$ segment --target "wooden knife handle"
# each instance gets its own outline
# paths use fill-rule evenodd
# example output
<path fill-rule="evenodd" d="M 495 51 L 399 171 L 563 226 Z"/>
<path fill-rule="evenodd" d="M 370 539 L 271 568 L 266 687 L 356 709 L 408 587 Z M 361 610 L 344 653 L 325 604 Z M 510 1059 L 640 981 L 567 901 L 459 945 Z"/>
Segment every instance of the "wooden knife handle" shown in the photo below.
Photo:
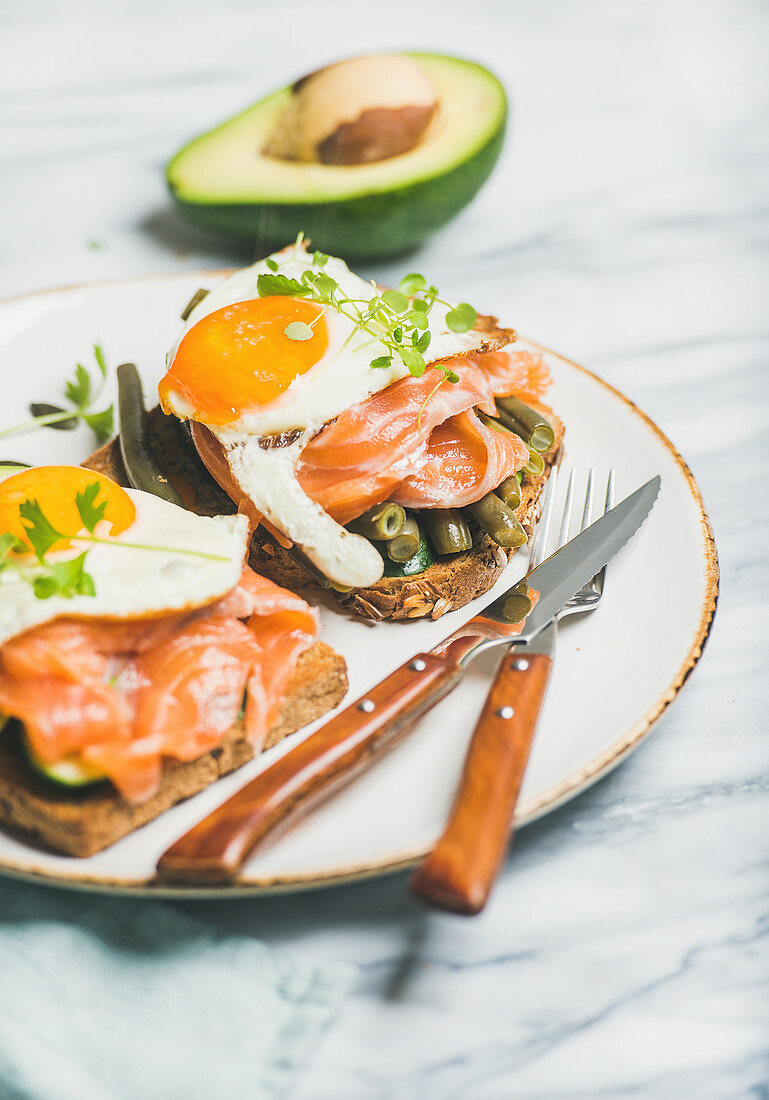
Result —
<path fill-rule="evenodd" d="M 439 656 L 432 653 L 418 654 L 277 761 L 185 834 L 164 853 L 156 867 L 163 879 L 200 882 L 225 881 L 234 877 L 254 848 L 278 827 L 289 823 L 371 765 L 382 752 L 395 744 L 427 710 L 454 686 L 462 674 L 459 656 L 449 653 Z"/>
<path fill-rule="evenodd" d="M 503 658 L 473 735 L 449 822 L 437 846 L 413 875 L 409 885 L 414 894 L 434 906 L 466 915 L 478 914 L 486 903 L 507 847 L 514 812 L 552 666 L 552 658 L 544 654 L 517 654 L 513 652 Z"/>

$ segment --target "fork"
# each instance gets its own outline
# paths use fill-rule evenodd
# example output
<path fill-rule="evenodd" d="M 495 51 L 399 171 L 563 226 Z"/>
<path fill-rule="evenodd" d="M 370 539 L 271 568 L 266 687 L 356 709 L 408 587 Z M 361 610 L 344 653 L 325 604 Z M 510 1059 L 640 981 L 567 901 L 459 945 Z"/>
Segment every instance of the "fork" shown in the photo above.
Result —
<path fill-rule="evenodd" d="M 499 869 L 512 832 L 514 812 L 533 741 L 537 721 L 510 722 L 510 718 L 538 704 L 516 693 L 518 666 L 513 643 L 511 659 L 503 657 L 474 730 L 455 801 L 446 829 L 434 849 L 411 878 L 410 891 L 434 906 L 469 915 L 477 914 L 485 905 Z M 554 657 L 556 622 L 566 616 L 594 611 L 603 598 L 606 569 L 605 565 L 569 600 L 553 621 L 535 640 L 536 651 Z M 551 472 L 543 514 L 532 541 L 530 569 L 540 565 L 548 555 L 558 482 L 556 468 Z M 570 471 L 557 541 L 550 552 L 555 552 L 570 539 L 577 473 Z M 595 485 L 595 470 L 589 469 L 580 525 L 580 532 L 590 525 Z M 603 514 L 614 506 L 614 470 L 608 472 Z M 484 778 L 494 774 L 494 797 Z M 484 804 L 479 806 L 479 792 Z"/>
<path fill-rule="evenodd" d="M 548 556 L 549 537 L 558 485 L 558 471 L 554 466 L 549 479 L 549 489 L 543 516 L 535 531 L 532 543 L 529 569 L 536 567 Z M 572 597 L 557 616 L 557 620 L 578 613 L 594 610 L 599 604 L 603 595 L 606 571 L 606 565 Z M 569 476 L 557 542 L 553 547 L 552 553 L 565 544 L 570 536 L 576 484 L 576 471 L 572 469 Z M 590 468 L 588 475 L 579 532 L 583 531 L 591 522 L 595 477 L 595 470 Z M 614 505 L 614 470 L 610 468 L 607 479 L 603 515 Z"/>

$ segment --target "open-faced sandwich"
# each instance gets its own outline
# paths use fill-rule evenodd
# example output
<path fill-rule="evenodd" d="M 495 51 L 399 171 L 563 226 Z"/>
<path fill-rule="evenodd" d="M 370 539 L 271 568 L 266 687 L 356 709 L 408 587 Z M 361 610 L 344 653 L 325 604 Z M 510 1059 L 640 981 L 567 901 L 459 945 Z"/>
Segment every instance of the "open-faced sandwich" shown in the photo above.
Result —
<path fill-rule="evenodd" d="M 488 590 L 530 532 L 549 470 L 560 454 L 564 430 L 559 418 L 540 401 L 551 380 L 541 355 L 515 348 L 515 333 L 467 305 L 446 303 L 421 275 L 408 275 L 397 290 L 383 290 L 352 273 L 341 260 L 308 251 L 299 243 L 230 276 L 211 292 L 199 292 L 184 315 L 185 324 L 168 357 L 168 369 L 160 385 L 161 408 L 149 414 L 150 460 L 180 489 L 187 505 L 208 515 L 237 507 L 252 524 L 251 566 L 288 588 L 324 585 L 350 610 L 376 620 L 440 616 Z M 91 464 L 126 483 L 142 484 L 120 460 L 136 442 L 128 436 L 97 453 Z M 121 384 L 121 433 L 132 435 L 130 397 Z M 213 485 L 195 460 L 199 457 L 218 485 Z M 173 428 L 182 421 L 186 434 Z"/>
<path fill-rule="evenodd" d="M 55 851 L 82 856 L 98 851 L 249 760 L 256 753 L 326 712 L 340 701 L 347 687 L 344 660 L 318 639 L 318 614 L 301 599 L 244 566 L 249 524 L 243 515 L 203 517 L 149 493 L 123 488 L 106 475 L 80 467 L 52 466 L 25 469 L 0 483 L 0 708 L 5 722 L 0 741 L 0 822 L 25 832 Z"/>

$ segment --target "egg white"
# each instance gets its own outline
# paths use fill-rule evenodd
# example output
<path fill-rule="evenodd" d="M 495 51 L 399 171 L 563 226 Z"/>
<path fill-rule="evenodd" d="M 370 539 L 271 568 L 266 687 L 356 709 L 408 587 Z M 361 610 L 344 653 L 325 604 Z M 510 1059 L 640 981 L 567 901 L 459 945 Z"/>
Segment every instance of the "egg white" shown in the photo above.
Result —
<path fill-rule="evenodd" d="M 207 606 L 235 588 L 241 573 L 248 540 L 248 524 L 244 515 L 202 517 L 145 492 L 127 489 L 136 506 L 136 521 L 108 546 L 81 544 L 73 551 L 62 552 L 62 556 L 73 556 L 88 549 L 85 569 L 93 577 L 96 595 L 37 599 L 30 584 L 8 569 L 0 577 L 0 645 L 31 628 L 60 617 L 132 620 Z M 178 548 L 216 556 L 219 560 L 172 552 Z M 163 550 L 134 549 L 122 544 L 128 542 L 168 548 Z"/>
<path fill-rule="evenodd" d="M 216 431 L 224 441 L 238 433 L 270 435 L 293 429 L 315 431 L 346 409 L 368 398 L 410 373 L 397 356 L 389 368 L 371 368 L 371 360 L 389 353 L 384 345 L 364 332 L 356 331 L 354 323 L 331 307 L 323 314 L 328 333 L 328 347 L 323 357 L 304 374 L 298 376 L 279 397 L 259 409 L 241 411 L 236 422 Z M 207 315 L 226 306 L 258 297 L 257 281 L 260 274 L 269 273 L 266 259 L 236 272 L 211 291 L 193 310 L 168 356 L 169 367 L 186 332 Z M 429 316 L 430 344 L 424 356 L 427 363 L 478 349 L 483 345 L 483 334 L 472 332 L 459 334 L 449 331 L 445 318 L 449 307 L 435 304 Z M 330 256 L 324 270 L 333 277 L 348 297 L 368 301 L 380 293 L 379 289 L 352 272 L 342 260 Z M 272 256 L 280 265 L 280 273 L 297 280 L 310 266 L 310 257 L 302 250 L 292 246 Z M 170 393 L 168 400 L 177 416 L 195 419 L 195 410 L 177 394 Z"/>
<path fill-rule="evenodd" d="M 259 409 L 243 410 L 234 424 L 210 429 L 223 445 L 231 473 L 244 494 L 271 523 L 296 543 L 325 575 L 342 587 L 363 587 L 375 583 L 383 574 L 383 558 L 370 542 L 344 529 L 302 491 L 295 474 L 302 450 L 317 431 L 347 409 L 374 395 L 410 373 L 397 356 L 389 368 L 371 368 L 371 360 L 389 353 L 382 343 L 355 329 L 354 323 L 330 307 L 324 315 L 329 337 L 326 354 L 309 370 L 295 379 L 281 396 Z M 171 365 L 184 335 L 205 316 L 228 305 L 258 297 L 257 276 L 269 272 L 267 258 L 228 277 L 195 307 L 169 354 L 167 364 Z M 484 345 L 483 333 L 452 333 L 446 324 L 446 315 L 451 306 L 435 305 L 429 315 L 430 344 L 424 356 L 427 363 L 481 349 Z M 342 260 L 330 256 L 325 268 L 348 297 L 370 301 L 380 290 L 352 272 Z M 281 274 L 298 279 L 309 268 L 310 258 L 303 249 L 291 246 L 270 257 L 279 263 Z M 259 439 L 298 429 L 301 434 L 290 446 L 265 447 Z M 178 417 L 196 419 L 196 411 L 177 394 L 169 393 L 168 403 Z"/>

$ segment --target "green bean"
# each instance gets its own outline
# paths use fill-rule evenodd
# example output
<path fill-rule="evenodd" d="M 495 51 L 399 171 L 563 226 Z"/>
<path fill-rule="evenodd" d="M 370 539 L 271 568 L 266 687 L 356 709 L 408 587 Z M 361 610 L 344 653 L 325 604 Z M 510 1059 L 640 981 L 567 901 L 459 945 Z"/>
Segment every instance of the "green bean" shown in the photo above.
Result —
<path fill-rule="evenodd" d="M 499 416 L 495 417 L 490 416 L 476 407 L 475 410 L 478 419 L 488 428 L 502 432 L 509 432 L 511 429 L 507 427 Z"/>
<path fill-rule="evenodd" d="M 436 552 L 441 555 L 455 554 L 472 548 L 472 536 L 469 528 L 460 511 L 456 509 L 436 509 L 424 509 L 421 517 L 429 537 Z"/>
<path fill-rule="evenodd" d="M 136 489 L 147 491 L 171 503 L 185 507 L 181 497 L 165 476 L 156 461 L 150 442 L 149 422 L 144 402 L 141 380 L 136 366 L 132 363 L 123 363 L 117 367 L 119 426 L 120 449 L 130 484 Z"/>
<path fill-rule="evenodd" d="M 502 612 L 505 619 L 513 624 L 522 621 L 532 609 L 533 603 L 528 594 L 528 586 L 524 580 L 514 587 L 502 600 Z"/>
<path fill-rule="evenodd" d="M 498 431 L 509 432 L 517 435 L 525 441 L 526 429 L 522 425 L 506 414 L 504 410 L 498 409 L 500 419 L 494 419 L 479 411 L 477 413 L 480 420 L 488 426 Z M 544 460 L 539 452 L 529 442 L 528 446 L 529 459 L 523 470 L 531 476 L 537 476 L 544 471 Z M 520 494 L 516 503 L 511 503 L 505 499 L 505 494 L 501 492 L 502 499 L 513 508 L 517 507 L 520 503 Z M 510 493 L 514 500 L 515 494 L 515 486 L 505 490 Z M 520 476 L 517 483 L 520 487 Z"/>
<path fill-rule="evenodd" d="M 530 448 L 529 453 L 529 460 L 523 468 L 524 473 L 533 477 L 538 477 L 544 472 L 545 464 L 542 455 L 535 450 Z"/>
<path fill-rule="evenodd" d="M 412 514 L 408 514 L 401 530 L 398 535 L 386 543 L 386 551 L 388 556 L 392 561 L 401 563 L 409 561 L 418 551 L 420 544 L 420 530 L 416 520 Z"/>
<path fill-rule="evenodd" d="M 497 544 L 504 547 L 515 548 L 523 545 L 527 542 L 527 537 L 513 510 L 506 505 L 495 493 L 490 493 L 478 502 L 468 505 L 465 510 L 469 513 L 482 529 L 486 531 Z"/>
<path fill-rule="evenodd" d="M 513 510 L 517 509 L 521 503 L 521 492 L 520 483 L 518 477 L 514 474 L 505 479 L 496 489 L 497 494 L 509 508 Z"/>
<path fill-rule="evenodd" d="M 209 293 L 208 289 L 200 288 L 194 294 L 185 307 L 180 316 L 181 321 L 186 321 L 192 312 L 196 307 Z"/>
<path fill-rule="evenodd" d="M 506 414 L 503 422 L 508 426 L 508 420 L 514 423 L 512 429 L 524 439 L 530 447 L 542 454 L 550 450 L 555 442 L 555 433 L 549 421 L 538 412 L 515 397 L 496 398 L 497 406 L 501 413 Z"/>
<path fill-rule="evenodd" d="M 348 525 L 350 530 L 367 538 L 376 541 L 388 541 L 393 539 L 401 533 L 406 522 L 406 514 L 403 508 L 396 504 L 387 502 L 373 507 L 353 521 Z"/>

